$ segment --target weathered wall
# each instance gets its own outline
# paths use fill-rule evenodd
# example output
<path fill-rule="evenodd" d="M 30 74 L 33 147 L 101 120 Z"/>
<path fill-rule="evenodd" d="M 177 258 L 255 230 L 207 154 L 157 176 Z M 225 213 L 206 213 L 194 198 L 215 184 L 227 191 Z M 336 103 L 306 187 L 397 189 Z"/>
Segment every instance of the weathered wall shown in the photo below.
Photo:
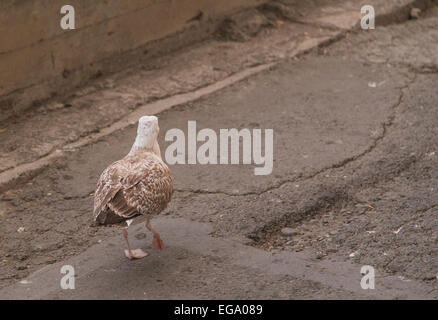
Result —
<path fill-rule="evenodd" d="M 202 24 L 206 25 L 208 20 L 212 24 L 225 14 L 242 7 L 258 4 L 263 0 L 88 0 L 1 0 L 0 5 L 0 120 L 25 109 L 33 102 L 51 97 L 80 84 L 93 75 L 118 70 L 114 59 L 124 54 L 135 56 L 135 49 L 144 46 L 154 40 L 162 39 L 168 36 L 189 28 L 196 29 Z M 67 4 L 74 6 L 76 13 L 76 30 L 63 30 L 60 26 L 61 15 L 60 8 Z M 202 22 L 191 19 L 199 15 L 202 10 Z"/>

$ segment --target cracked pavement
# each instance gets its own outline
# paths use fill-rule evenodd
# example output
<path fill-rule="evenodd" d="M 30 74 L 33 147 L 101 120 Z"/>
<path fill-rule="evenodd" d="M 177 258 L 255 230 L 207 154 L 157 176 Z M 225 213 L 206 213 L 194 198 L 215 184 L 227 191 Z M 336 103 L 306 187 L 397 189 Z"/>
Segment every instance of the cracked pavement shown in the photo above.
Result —
<path fill-rule="evenodd" d="M 270 176 L 254 176 L 252 165 L 175 165 L 170 167 L 175 176 L 176 190 L 170 206 L 155 222 L 169 248 L 164 252 L 154 252 L 143 260 L 128 263 L 122 255 L 123 241 L 117 228 L 89 229 L 95 184 L 103 168 L 127 154 L 133 142 L 136 128 L 132 125 L 79 149 L 69 152 L 28 182 L 0 194 L 0 250 L 1 298 L 183 298 L 267 299 L 352 298 L 438 298 L 438 230 L 437 207 L 438 145 L 436 124 L 438 120 L 438 14 L 433 8 L 421 19 L 378 28 L 372 31 L 354 31 L 336 42 L 295 59 L 288 59 L 263 72 L 195 101 L 180 105 L 159 113 L 161 154 L 170 143 L 163 141 L 166 130 L 178 127 L 187 133 L 187 120 L 197 120 L 197 130 L 204 128 L 270 128 L 274 129 L 274 170 Z M 71 264 L 78 268 L 77 289 L 68 292 L 59 288 L 59 268 L 64 264 Z M 376 291 L 360 289 L 360 268 L 363 264 L 376 267 Z M 149 249 L 150 236 L 142 225 L 135 225 L 130 233 L 136 244 Z M 296 232 L 290 238 L 281 234 L 282 227 L 291 227 Z M 26 277 L 31 284 L 12 284 Z"/>

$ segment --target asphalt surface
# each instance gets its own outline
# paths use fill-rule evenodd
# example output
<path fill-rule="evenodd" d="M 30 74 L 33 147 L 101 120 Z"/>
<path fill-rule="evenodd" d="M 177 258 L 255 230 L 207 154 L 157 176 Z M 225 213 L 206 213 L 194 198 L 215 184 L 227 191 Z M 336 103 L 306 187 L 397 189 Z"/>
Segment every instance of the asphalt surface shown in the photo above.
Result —
<path fill-rule="evenodd" d="M 133 143 L 136 127 L 131 126 L 57 160 L 56 164 L 45 170 L 27 184 L 8 191 L 0 196 L 2 210 L 1 239 L 1 298 L 116 298 L 120 299 L 181 298 L 277 299 L 342 298 L 436 298 L 438 294 L 438 230 L 436 186 L 438 151 L 436 128 L 438 117 L 438 16 L 433 9 L 423 18 L 366 32 L 358 31 L 331 45 L 293 60 L 288 60 L 266 71 L 192 103 L 184 104 L 159 113 L 161 154 L 170 143 L 164 141 L 165 131 L 177 127 L 186 132 L 188 120 L 196 120 L 198 129 L 245 128 L 272 128 L 274 132 L 274 170 L 270 176 L 254 176 L 252 165 L 175 165 L 170 167 L 175 176 L 176 190 L 171 206 L 154 222 L 170 249 L 153 253 L 150 248 L 151 236 L 141 224 L 132 227 L 130 238 L 152 254 L 140 261 L 128 261 L 123 254 L 123 240 L 119 230 L 107 228 L 96 230 L 87 228 L 92 214 L 93 193 L 98 176 L 107 165 L 125 155 Z M 73 265 L 77 273 L 76 290 L 62 290 L 59 285 L 61 265 Z M 360 286 L 360 267 L 369 264 L 376 268 L 376 290 L 363 290 Z M 287 238 L 281 234 L 282 227 L 292 227 L 295 233 Z M 26 276 L 26 283 L 15 283 Z"/>

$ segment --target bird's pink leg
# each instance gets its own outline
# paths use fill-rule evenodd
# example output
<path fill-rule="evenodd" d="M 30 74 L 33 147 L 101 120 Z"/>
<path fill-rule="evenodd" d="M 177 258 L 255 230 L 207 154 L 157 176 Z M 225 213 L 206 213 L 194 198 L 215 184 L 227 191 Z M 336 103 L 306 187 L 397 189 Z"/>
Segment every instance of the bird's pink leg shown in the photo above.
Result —
<path fill-rule="evenodd" d="M 147 219 L 146 226 L 146 228 L 154 234 L 154 237 L 152 243 L 152 248 L 154 249 L 158 249 L 162 250 L 166 249 L 166 248 L 163 242 L 159 233 L 151 227 L 150 223 L 150 219 Z"/>
<path fill-rule="evenodd" d="M 126 242 L 127 248 L 125 251 L 125 254 L 127 258 L 132 259 L 140 259 L 147 256 L 148 254 L 141 249 L 137 249 L 131 250 L 130 245 L 128 239 L 128 233 L 126 229 L 127 228 L 123 228 L 123 234 Z"/>

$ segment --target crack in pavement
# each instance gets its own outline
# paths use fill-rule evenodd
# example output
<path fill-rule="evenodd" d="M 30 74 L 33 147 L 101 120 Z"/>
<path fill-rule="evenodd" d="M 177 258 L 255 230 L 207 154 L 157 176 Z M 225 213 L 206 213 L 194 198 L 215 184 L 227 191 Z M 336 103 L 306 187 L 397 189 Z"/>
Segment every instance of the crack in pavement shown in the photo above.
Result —
<path fill-rule="evenodd" d="M 280 188 L 288 184 L 306 181 L 313 179 L 319 175 L 323 174 L 329 170 L 341 168 L 362 158 L 376 149 L 378 145 L 386 136 L 390 127 L 392 126 L 396 116 L 397 109 L 403 101 L 404 94 L 404 90 L 408 89 L 410 85 L 414 83 L 416 79 L 416 73 L 413 79 L 409 80 L 409 83 L 399 89 L 400 93 L 397 101 L 391 108 L 393 112 L 382 125 L 382 134 L 373 141 L 370 146 L 358 154 L 347 158 L 339 162 L 323 168 L 313 173 L 306 176 L 295 179 L 287 179 L 279 182 L 261 191 L 252 191 L 241 193 L 231 193 L 224 191 L 213 191 L 198 189 L 175 189 L 176 192 L 187 193 L 200 194 L 223 195 L 234 197 L 237 197 L 253 195 L 260 195 Z"/>

